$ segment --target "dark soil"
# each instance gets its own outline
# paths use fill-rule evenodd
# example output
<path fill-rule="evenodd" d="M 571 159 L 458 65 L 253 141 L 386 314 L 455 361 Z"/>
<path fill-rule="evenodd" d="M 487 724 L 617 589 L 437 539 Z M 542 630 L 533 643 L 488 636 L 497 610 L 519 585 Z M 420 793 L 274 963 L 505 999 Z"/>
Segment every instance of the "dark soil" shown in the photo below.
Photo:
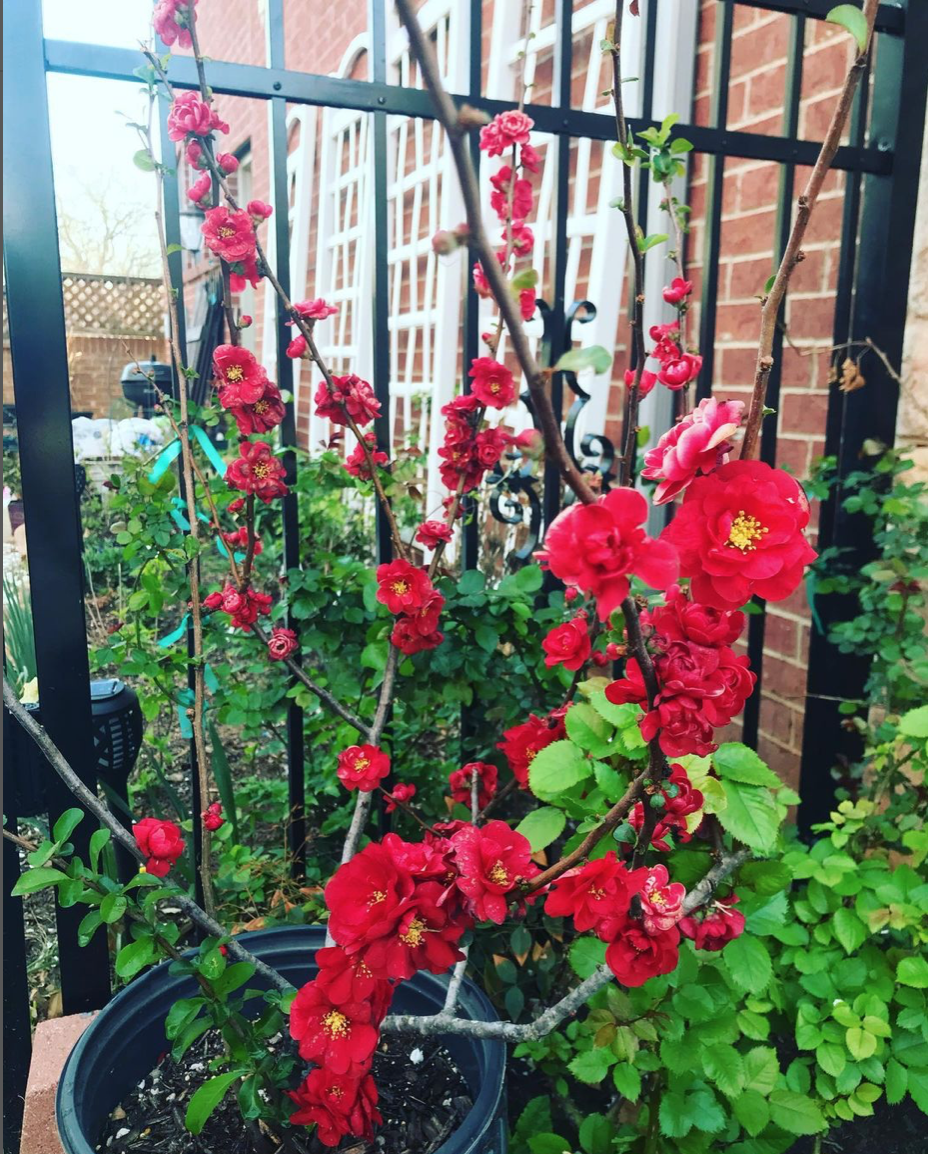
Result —
<path fill-rule="evenodd" d="M 177 1062 L 166 1055 L 148 1077 L 114 1110 L 95 1149 L 103 1154 L 265 1154 L 282 1149 L 255 1124 L 242 1121 L 233 1088 L 209 1119 L 201 1134 L 195 1138 L 183 1127 L 188 1100 L 208 1074 L 207 1063 L 222 1053 L 222 1042 L 217 1032 L 211 1030 Z M 447 1050 L 434 1041 L 391 1037 L 382 1041 L 371 1069 L 379 1089 L 379 1107 L 384 1120 L 372 1144 L 347 1137 L 337 1149 L 344 1154 L 431 1154 L 456 1129 L 473 1106 L 469 1089 Z M 294 1154 L 329 1154 L 329 1150 L 304 1129 L 283 1131 L 289 1142 L 283 1147 Z M 291 1043 L 280 1039 L 281 1051 Z"/>
<path fill-rule="evenodd" d="M 907 1097 L 900 1105 L 889 1106 L 882 1099 L 875 1103 L 873 1116 L 859 1117 L 832 1130 L 822 1139 L 821 1148 L 822 1154 L 906 1154 L 925 1154 L 926 1146 L 925 1117 L 911 1099 Z M 788 1154 L 813 1154 L 815 1147 L 814 1138 L 803 1138 L 792 1148 Z"/>

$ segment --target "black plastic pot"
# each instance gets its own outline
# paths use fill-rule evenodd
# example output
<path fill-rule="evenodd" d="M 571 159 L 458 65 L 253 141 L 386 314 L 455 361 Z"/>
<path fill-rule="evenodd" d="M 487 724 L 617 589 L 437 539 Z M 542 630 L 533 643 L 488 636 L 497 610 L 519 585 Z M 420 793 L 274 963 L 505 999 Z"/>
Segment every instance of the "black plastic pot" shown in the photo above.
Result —
<path fill-rule="evenodd" d="M 169 964 L 164 962 L 130 984 L 99 1012 L 68 1057 L 57 1091 L 57 1122 L 65 1154 L 93 1154 L 105 1121 L 114 1108 L 156 1064 L 159 1057 L 168 1047 L 163 1026 L 169 1008 L 176 999 L 194 994 L 194 983 L 187 977 L 169 974 Z M 475 1106 L 458 1129 L 435 1154 L 505 1154 L 507 1133 L 504 1101 L 505 1043 L 450 1035 L 444 1041 L 470 1087 Z M 282 927 L 247 934 L 248 949 L 299 987 L 315 974 L 314 952 L 325 943 L 322 927 Z M 434 1014 L 442 1008 L 448 979 L 421 972 L 398 988 L 392 1005 L 396 1013 Z M 497 1014 L 483 993 L 469 981 L 463 983 L 457 1013 L 470 1018 L 493 1020 Z"/>

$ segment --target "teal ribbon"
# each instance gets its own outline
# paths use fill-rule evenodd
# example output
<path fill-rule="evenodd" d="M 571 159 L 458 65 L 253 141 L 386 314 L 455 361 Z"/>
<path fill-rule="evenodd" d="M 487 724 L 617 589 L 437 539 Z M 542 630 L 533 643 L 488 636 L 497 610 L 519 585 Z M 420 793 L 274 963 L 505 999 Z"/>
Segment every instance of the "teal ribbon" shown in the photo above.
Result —
<path fill-rule="evenodd" d="M 817 631 L 824 636 L 826 632 L 818 612 L 815 600 L 817 589 L 817 584 L 815 571 L 810 568 L 807 573 L 806 578 L 806 589 L 811 619 Z"/>
<path fill-rule="evenodd" d="M 227 464 L 221 457 L 203 428 L 194 424 L 189 430 L 197 441 L 212 466 L 220 477 L 224 477 L 227 469 Z"/>
<path fill-rule="evenodd" d="M 224 542 L 217 540 L 216 544 L 219 552 L 224 558 L 229 556 L 228 550 L 224 543 Z M 234 554 L 234 558 L 236 562 L 240 563 L 244 561 L 247 555 L 245 552 L 237 551 Z"/>
<path fill-rule="evenodd" d="M 177 696 L 178 704 L 176 708 L 182 737 L 189 740 L 194 736 L 191 721 L 187 714 L 187 710 L 192 709 L 195 703 L 194 690 L 185 687 Z M 216 692 L 219 687 L 218 681 L 210 666 L 207 663 L 204 667 L 204 681 L 207 688 L 212 692 Z M 211 704 L 208 699 L 203 703 L 204 717 Z"/>
<path fill-rule="evenodd" d="M 171 516 L 179 528 L 186 531 L 190 530 L 190 523 L 186 515 L 186 503 L 179 497 L 175 496 L 171 500 L 172 509 Z M 210 517 L 198 510 L 197 515 L 199 520 L 206 523 L 210 522 Z"/>
<path fill-rule="evenodd" d="M 175 630 L 158 641 L 159 648 L 168 648 L 179 640 L 185 635 L 190 614 L 186 613 Z"/>
<path fill-rule="evenodd" d="M 212 466 L 220 477 L 225 477 L 227 466 L 202 427 L 197 425 L 191 425 L 188 430 L 193 439 L 197 442 Z M 159 454 L 148 477 L 151 483 L 157 483 L 181 452 L 182 445 L 179 438 L 174 438 Z"/>
<path fill-rule="evenodd" d="M 175 438 L 159 454 L 148 476 L 150 482 L 155 485 L 167 471 L 170 466 L 180 453 L 182 448 L 180 440 Z"/>

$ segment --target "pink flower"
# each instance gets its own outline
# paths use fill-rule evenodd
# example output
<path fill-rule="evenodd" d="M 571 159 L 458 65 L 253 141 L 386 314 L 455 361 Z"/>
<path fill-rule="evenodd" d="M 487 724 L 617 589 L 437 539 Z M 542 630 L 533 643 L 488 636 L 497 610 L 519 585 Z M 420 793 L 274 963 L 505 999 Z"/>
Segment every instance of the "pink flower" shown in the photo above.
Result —
<path fill-rule="evenodd" d="M 331 420 L 334 424 L 347 425 L 350 417 L 359 425 L 365 425 L 379 415 L 381 407 L 380 402 L 375 396 L 371 385 L 354 374 L 344 376 L 332 376 L 332 391 L 325 380 L 320 382 L 315 395 L 316 415 Z"/>
<path fill-rule="evenodd" d="M 648 511 L 647 502 L 641 494 L 627 487 L 613 490 L 593 505 L 575 504 L 562 511 L 549 527 L 539 557 L 552 573 L 566 583 L 594 596 L 600 620 L 605 621 L 629 594 L 629 574 L 634 574 L 653 588 L 664 589 L 677 578 L 678 569 L 677 552 L 664 541 L 647 537 L 642 526 Z"/>
<path fill-rule="evenodd" d="M 283 661 L 291 655 L 298 649 L 298 642 L 297 635 L 293 630 L 281 627 L 273 628 L 268 644 L 268 656 L 273 660 Z"/>
<path fill-rule="evenodd" d="M 176 94 L 167 123 L 169 139 L 173 141 L 183 140 L 188 135 L 207 136 L 216 125 L 215 116 L 209 104 L 202 101 L 197 93 L 190 90 Z"/>
<path fill-rule="evenodd" d="M 646 454 L 642 476 L 649 479 L 662 479 L 654 494 L 654 504 L 659 505 L 669 502 L 689 485 L 699 472 L 705 474 L 725 463 L 732 446 L 728 439 L 736 432 L 740 424 L 744 406 L 742 401 L 719 402 L 714 396 L 701 401 L 697 407 L 660 438 L 658 445 Z"/>
<path fill-rule="evenodd" d="M 345 460 L 344 467 L 349 474 L 363 480 L 371 480 L 371 471 L 363 445 L 359 442 Z M 372 460 L 375 466 L 382 466 L 387 464 L 389 460 L 388 454 L 376 448 L 376 435 L 371 431 L 364 433 L 364 439 L 371 454 Z"/>
<path fill-rule="evenodd" d="M 520 315 L 525 322 L 533 318 L 537 305 L 535 289 L 528 288 L 520 291 L 519 296 Z"/>
<path fill-rule="evenodd" d="M 524 256 L 530 253 L 534 246 L 534 235 L 532 230 L 523 220 L 516 220 L 503 234 L 503 241 L 510 240 L 513 251 L 520 256 Z"/>
<path fill-rule="evenodd" d="M 472 802 L 472 787 L 475 776 L 478 782 L 477 804 L 479 809 L 484 809 L 496 793 L 498 781 L 498 769 L 492 763 L 478 762 L 469 763 L 449 775 L 449 784 L 454 802 L 470 807 Z"/>
<path fill-rule="evenodd" d="M 264 395 L 268 381 L 264 368 L 250 351 L 240 346 L 224 344 L 216 347 L 213 353 L 213 367 L 216 379 L 220 389 L 219 400 L 223 407 L 230 408 L 234 405 L 253 404 Z"/>
<path fill-rule="evenodd" d="M 273 212 L 272 206 L 258 199 L 249 201 L 246 207 L 247 214 L 257 223 L 270 217 Z"/>
<path fill-rule="evenodd" d="M 665 360 L 657 376 L 658 380 L 669 388 L 675 391 L 682 388 L 696 378 L 702 366 L 702 357 L 697 355 L 684 353 L 678 358 Z"/>
<path fill-rule="evenodd" d="M 418 527 L 415 539 L 429 549 L 436 549 L 440 543 L 449 543 L 452 539 L 452 529 L 443 522 L 435 520 L 427 520 Z"/>
<path fill-rule="evenodd" d="M 676 305 L 680 304 L 692 291 L 693 287 L 693 283 L 680 277 L 675 277 L 669 286 L 663 287 L 663 299 L 668 303 Z"/>
<path fill-rule="evenodd" d="M 180 48 L 190 48 L 192 44 L 189 23 L 191 14 L 196 21 L 196 14 L 192 11 L 198 0 L 158 0 L 153 13 L 152 22 L 154 31 L 162 40 L 166 46 L 170 47 L 177 43 Z"/>
<path fill-rule="evenodd" d="M 314 298 L 295 303 L 292 310 L 305 320 L 323 320 L 339 311 L 337 306 L 329 306 L 323 298 Z"/>
<path fill-rule="evenodd" d="M 639 399 L 644 399 L 653 389 L 657 381 L 657 374 L 646 369 L 642 371 L 638 392 Z M 626 388 L 631 388 L 636 377 L 636 370 L 629 369 L 624 372 L 624 379 Z"/>
<path fill-rule="evenodd" d="M 212 183 L 210 173 L 203 173 L 187 191 L 186 195 L 192 202 L 199 204 L 206 197 L 210 195 Z"/>
<path fill-rule="evenodd" d="M 509 441 L 509 435 L 502 429 L 498 427 L 482 429 L 476 436 L 474 450 L 477 461 L 485 468 L 491 468 L 497 464 Z"/>
<path fill-rule="evenodd" d="M 292 359 L 299 359 L 303 357 L 307 351 L 308 346 L 305 338 L 302 334 L 298 334 L 289 344 L 286 350 L 286 355 Z"/>
<path fill-rule="evenodd" d="M 240 210 L 234 212 L 223 206 L 217 206 L 206 211 L 202 232 L 207 246 L 213 253 L 229 263 L 244 261 L 254 257 L 256 249 L 254 229 L 251 219 L 248 214 Z"/>
<path fill-rule="evenodd" d="M 216 162 L 225 175 L 230 175 L 236 172 L 240 163 L 237 157 L 232 154 L 221 153 L 216 155 Z"/>
<path fill-rule="evenodd" d="M 727 943 L 743 933 L 745 926 L 745 917 L 741 912 L 732 908 L 738 901 L 737 896 L 733 894 L 723 902 L 713 902 L 713 908 L 700 919 L 691 915 L 681 919 L 678 925 L 684 936 L 694 941 L 695 948 L 712 952 L 721 950 Z"/>
<path fill-rule="evenodd" d="M 509 196 L 512 195 L 511 217 L 516 220 L 525 220 L 533 209 L 533 189 L 529 180 L 522 178 L 516 178 L 514 188 L 512 188 L 512 168 L 505 164 L 489 179 L 494 191 L 490 195 L 491 206 L 501 220 L 506 221 L 510 216 Z"/>
<path fill-rule="evenodd" d="M 536 175 L 540 169 L 540 157 L 534 147 L 527 143 L 523 143 L 519 153 L 519 162 L 523 168 Z"/>
<path fill-rule="evenodd" d="M 222 814 L 222 805 L 218 802 L 214 802 L 209 805 L 206 810 L 201 813 L 203 824 L 206 829 L 213 832 L 219 829 L 225 824 L 225 820 Z"/>
<path fill-rule="evenodd" d="M 515 145 L 528 145 L 534 121 L 524 113 L 517 110 L 509 110 L 497 115 L 490 123 L 482 128 L 480 134 L 480 148 L 491 157 L 501 155 Z"/>
<path fill-rule="evenodd" d="M 647 933 L 653 936 L 666 932 L 678 922 L 682 916 L 682 904 L 686 893 L 685 888 L 681 883 L 668 884 L 669 876 L 666 866 L 658 865 L 649 870 L 648 876 L 639 895 L 642 915 L 642 922 Z"/>

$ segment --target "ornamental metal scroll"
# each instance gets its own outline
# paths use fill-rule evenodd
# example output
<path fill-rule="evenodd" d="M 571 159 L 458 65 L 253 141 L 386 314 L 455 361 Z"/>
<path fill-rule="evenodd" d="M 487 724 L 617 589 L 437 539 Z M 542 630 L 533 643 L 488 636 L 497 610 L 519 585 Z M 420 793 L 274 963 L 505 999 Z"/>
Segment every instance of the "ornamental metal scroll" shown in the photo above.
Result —
<path fill-rule="evenodd" d="M 530 560 L 540 541 L 542 518 L 542 508 L 536 479 L 533 473 L 531 464 L 523 464 L 522 453 L 510 452 L 504 456 L 510 464 L 506 468 L 501 460 L 486 479 L 491 491 L 489 506 L 493 518 L 506 526 L 520 526 L 526 524 L 526 510 L 528 514 L 527 537 L 520 547 L 509 552 L 506 558 L 506 565 L 513 570 L 520 568 Z M 519 498 L 522 494 L 527 500 L 527 505 Z"/>
<path fill-rule="evenodd" d="M 576 428 L 581 413 L 592 397 L 579 385 L 576 373 L 570 370 L 563 370 L 562 375 L 575 398 L 568 412 L 564 428 L 564 440 L 569 456 L 581 471 L 601 477 L 601 491 L 607 491 L 615 479 L 613 468 L 616 457 L 616 450 L 611 440 L 604 433 L 587 433 L 582 436 L 579 446 L 579 456 L 576 449 Z M 563 349 L 551 358 L 551 363 L 556 363 L 557 358 L 573 346 L 572 327 L 574 321 L 585 325 L 596 318 L 596 309 L 591 301 L 582 300 L 573 302 L 566 315 L 565 320 Z M 549 322 L 546 314 L 545 323 Z"/>

